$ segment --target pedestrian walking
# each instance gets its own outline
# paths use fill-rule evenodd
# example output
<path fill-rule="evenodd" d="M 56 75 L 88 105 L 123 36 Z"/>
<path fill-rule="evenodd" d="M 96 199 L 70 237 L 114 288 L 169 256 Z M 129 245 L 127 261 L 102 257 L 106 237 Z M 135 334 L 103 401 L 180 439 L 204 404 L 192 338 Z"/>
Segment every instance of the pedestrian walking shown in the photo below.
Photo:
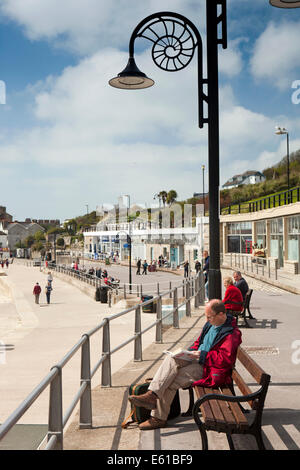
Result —
<path fill-rule="evenodd" d="M 136 274 L 139 275 L 141 275 L 140 271 L 141 267 L 141 259 L 138 259 L 137 264 L 137 270 Z"/>
<path fill-rule="evenodd" d="M 8 268 L 9 262 L 8 257 L 5 262 L 6 266 L 6 268 Z"/>
<path fill-rule="evenodd" d="M 147 275 L 147 271 L 148 265 L 146 260 L 144 260 L 143 266 L 143 270 L 142 274 L 143 274 Z"/>
<path fill-rule="evenodd" d="M 198 274 L 201 268 L 201 264 L 199 260 L 198 259 L 195 263 L 195 268 L 196 274 Z"/>
<path fill-rule="evenodd" d="M 41 288 L 38 282 L 37 282 L 34 287 L 33 290 L 33 294 L 35 297 L 35 303 L 38 304 L 39 304 L 39 299 L 41 291 Z"/>
<path fill-rule="evenodd" d="M 45 292 L 47 301 L 47 304 L 50 304 L 50 300 L 51 292 L 53 289 L 51 284 L 53 283 L 49 282 L 48 282 L 45 288 Z"/>
<path fill-rule="evenodd" d="M 184 277 L 186 277 L 184 278 L 189 277 L 189 263 L 187 260 L 184 264 Z"/>

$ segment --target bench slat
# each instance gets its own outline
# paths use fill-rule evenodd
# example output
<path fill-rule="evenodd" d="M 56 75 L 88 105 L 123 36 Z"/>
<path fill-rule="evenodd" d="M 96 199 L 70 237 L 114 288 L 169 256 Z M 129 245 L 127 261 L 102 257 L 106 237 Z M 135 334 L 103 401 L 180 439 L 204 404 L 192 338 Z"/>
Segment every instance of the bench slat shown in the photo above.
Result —
<path fill-rule="evenodd" d="M 210 405 L 210 401 L 205 401 L 201 406 L 201 410 L 203 418 L 206 424 L 210 425 L 211 426 L 215 426 L 215 422 L 213 413 Z M 204 387 L 200 387 L 196 386 L 195 389 L 196 394 L 197 398 L 201 398 L 208 392 L 206 392 Z M 209 393 L 213 392 L 211 388 Z"/>
<path fill-rule="evenodd" d="M 216 400 L 209 400 L 209 404 L 210 404 L 214 419 L 217 424 L 223 424 L 224 426 L 224 417 L 222 412 L 219 406 L 219 402 Z M 218 390 L 214 389 L 205 388 L 205 392 L 206 394 L 213 393 L 218 393 Z"/>
<path fill-rule="evenodd" d="M 252 393 L 251 389 L 249 387 L 245 382 L 239 373 L 234 369 L 232 373 L 232 377 L 234 381 L 243 395 L 247 395 Z M 248 402 L 252 409 L 256 408 L 255 407 L 255 403 L 253 400 L 249 400 Z"/>
<path fill-rule="evenodd" d="M 237 426 L 238 426 L 241 431 L 248 429 L 249 427 L 248 421 L 244 414 L 240 408 L 239 404 L 235 402 L 227 402 L 230 409 L 235 418 Z M 225 387 L 222 387 L 222 392 L 226 395 L 232 395 L 231 390 Z"/>
<path fill-rule="evenodd" d="M 230 409 L 227 402 L 223 401 L 216 401 L 216 402 L 220 408 L 221 412 L 223 415 L 223 421 L 227 424 L 229 429 L 233 429 L 235 428 L 237 424 L 235 418 Z M 216 393 L 222 395 L 224 391 L 216 390 Z M 230 391 L 229 391 L 228 395 L 232 395 Z"/>
<path fill-rule="evenodd" d="M 243 350 L 243 348 L 239 347 L 237 353 L 237 357 L 239 360 L 243 365 L 256 381 L 257 383 L 261 384 L 261 381 L 262 377 L 265 373 L 261 367 L 248 355 L 246 351 Z"/>

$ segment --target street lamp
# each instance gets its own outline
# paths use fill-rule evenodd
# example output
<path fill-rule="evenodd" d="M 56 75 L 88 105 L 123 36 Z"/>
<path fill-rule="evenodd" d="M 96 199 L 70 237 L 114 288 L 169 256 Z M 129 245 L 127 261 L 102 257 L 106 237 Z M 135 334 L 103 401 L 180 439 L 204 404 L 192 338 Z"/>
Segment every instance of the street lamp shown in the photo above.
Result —
<path fill-rule="evenodd" d="M 275 129 L 276 129 L 275 132 L 276 135 L 286 135 L 287 137 L 287 181 L 288 191 L 290 188 L 290 177 L 289 158 L 289 134 L 287 129 L 276 126 Z M 288 200 L 289 198 L 289 192 L 288 194 Z"/>
<path fill-rule="evenodd" d="M 179 14 L 171 12 L 160 12 L 147 17 L 139 23 L 132 33 L 129 44 L 129 60 L 125 69 L 109 82 L 111 86 L 123 89 L 142 89 L 152 86 L 155 82 L 137 68 L 134 58 L 134 43 L 136 38 L 142 37 L 152 42 L 152 58 L 155 64 L 164 71 L 175 72 L 184 69 L 191 61 L 196 50 L 198 59 L 198 103 L 199 127 L 203 128 L 204 124 L 208 124 L 209 183 L 209 223 L 210 259 L 209 282 L 209 298 L 221 298 L 220 244 L 219 197 L 219 123 L 218 68 L 218 45 L 222 45 L 225 50 L 227 46 L 227 27 L 226 0 L 206 0 L 207 56 L 207 78 L 203 78 L 203 59 L 201 35 L 195 25 L 187 18 Z M 204 103 L 207 103 L 207 111 L 204 113 Z"/>
<path fill-rule="evenodd" d="M 204 213 L 204 217 L 205 215 L 205 192 L 204 179 L 205 165 L 202 165 L 202 171 L 203 187 L 203 199 Z"/>
<path fill-rule="evenodd" d="M 298 0 L 269 0 L 270 4 L 273 6 L 281 8 L 287 8 L 285 9 L 292 8 L 296 8 L 300 7 L 300 1 Z"/>
<path fill-rule="evenodd" d="M 129 286 L 130 294 L 132 291 L 132 240 L 131 236 L 124 231 L 119 231 L 117 235 L 116 236 L 117 239 L 119 239 L 119 233 L 125 233 L 126 235 L 127 242 L 129 249 Z"/>

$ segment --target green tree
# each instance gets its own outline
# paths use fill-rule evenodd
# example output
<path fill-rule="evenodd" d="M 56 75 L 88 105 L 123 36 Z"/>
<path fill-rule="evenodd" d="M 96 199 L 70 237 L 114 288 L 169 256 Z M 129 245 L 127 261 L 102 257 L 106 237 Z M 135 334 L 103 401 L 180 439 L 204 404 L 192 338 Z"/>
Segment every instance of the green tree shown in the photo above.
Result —
<path fill-rule="evenodd" d="M 166 202 L 170 205 L 174 202 L 176 201 L 177 197 L 178 196 L 176 191 L 175 190 L 171 190 L 167 193 L 167 197 Z"/>

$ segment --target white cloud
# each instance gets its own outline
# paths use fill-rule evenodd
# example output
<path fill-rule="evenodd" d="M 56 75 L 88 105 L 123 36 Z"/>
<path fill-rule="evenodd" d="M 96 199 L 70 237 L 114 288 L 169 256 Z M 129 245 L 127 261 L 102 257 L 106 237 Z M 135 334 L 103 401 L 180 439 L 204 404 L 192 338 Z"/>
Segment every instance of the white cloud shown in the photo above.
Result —
<path fill-rule="evenodd" d="M 138 0 L 86 0 L 25 0 L 0 0 L 0 11 L 4 15 L 22 26 L 26 35 L 32 40 L 39 40 L 44 39 L 54 42 L 57 46 L 62 47 L 82 55 L 94 53 L 102 47 L 122 47 L 129 42 L 130 34 L 138 23 L 148 15 L 161 11 L 174 11 L 195 19 L 195 11 L 199 10 L 199 18 L 202 24 L 204 23 L 205 11 L 204 5 L 200 5 L 197 0 L 152 0 L 145 2 Z M 197 19 L 196 25 L 200 26 Z"/>
<path fill-rule="evenodd" d="M 299 71 L 300 64 L 299 45 L 299 36 L 300 22 L 285 22 L 278 24 L 271 22 L 255 43 L 253 55 L 251 61 L 251 72 L 254 77 L 261 80 L 266 79 L 280 89 L 290 88 L 293 81 L 298 78 L 297 74 L 297 70 Z"/>
<path fill-rule="evenodd" d="M 127 54 L 111 49 L 107 49 L 81 61 L 77 66 L 67 67 L 60 76 L 49 79 L 28 91 L 35 94 L 35 106 L 36 126 L 5 144 L 5 136 L 0 152 L 5 166 L 8 160 L 31 167 L 31 174 L 39 174 L 38 179 L 27 175 L 22 182 L 39 191 L 42 186 L 46 194 L 51 194 L 52 205 L 60 208 L 64 190 L 68 196 L 64 199 L 66 207 L 80 205 L 83 199 L 89 201 L 90 207 L 98 205 L 103 201 L 114 201 L 120 193 L 128 193 L 128 188 L 132 188 L 132 197 L 139 200 L 147 199 L 163 188 L 169 189 L 174 188 L 182 198 L 190 197 L 194 191 L 199 190 L 201 164 L 207 164 L 207 126 L 203 129 L 198 128 L 197 109 L 196 64 L 181 73 L 169 74 L 151 66 L 151 70 L 144 70 L 149 61 L 149 50 L 136 57 L 138 66 L 155 79 L 156 85 L 148 90 L 126 91 L 109 87 L 108 80 L 122 69 L 127 60 Z M 220 89 L 221 170 L 222 182 L 235 173 L 250 169 L 264 169 L 260 148 L 269 146 L 274 138 L 272 133 L 276 124 L 284 122 L 251 111 L 239 105 L 231 88 L 228 84 Z M 285 120 L 284 125 L 292 124 Z M 64 217 L 68 211 L 64 208 Z"/>

